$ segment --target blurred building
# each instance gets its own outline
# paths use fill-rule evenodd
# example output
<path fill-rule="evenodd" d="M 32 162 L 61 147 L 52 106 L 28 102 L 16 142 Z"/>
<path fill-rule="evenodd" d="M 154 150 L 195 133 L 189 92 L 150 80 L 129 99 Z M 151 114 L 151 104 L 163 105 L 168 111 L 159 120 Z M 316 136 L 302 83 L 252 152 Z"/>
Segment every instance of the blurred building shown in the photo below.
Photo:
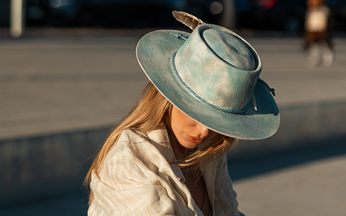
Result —
<path fill-rule="evenodd" d="M 295 32 L 302 32 L 304 28 L 306 5 L 306 0 L 26 0 L 25 15 L 25 20 L 26 26 L 45 27 L 81 27 L 104 28 L 144 28 L 181 27 L 181 25 L 175 21 L 171 14 L 171 10 L 180 10 L 185 11 L 194 15 L 209 23 L 221 24 L 222 14 L 225 10 L 226 1 L 232 1 L 233 7 L 235 12 L 232 16 L 235 22 L 236 29 L 271 30 Z M 325 0 L 332 12 L 333 18 L 333 29 L 340 31 L 346 30 L 346 1 L 342 0 Z M 10 4 L 10 0 L 0 0 L 0 27 L 9 27 Z"/>
<path fill-rule="evenodd" d="M 237 0 L 238 23 L 238 27 L 242 28 L 268 30 L 297 31 L 302 31 L 303 29 L 305 13 L 306 5 L 305 0 Z"/>

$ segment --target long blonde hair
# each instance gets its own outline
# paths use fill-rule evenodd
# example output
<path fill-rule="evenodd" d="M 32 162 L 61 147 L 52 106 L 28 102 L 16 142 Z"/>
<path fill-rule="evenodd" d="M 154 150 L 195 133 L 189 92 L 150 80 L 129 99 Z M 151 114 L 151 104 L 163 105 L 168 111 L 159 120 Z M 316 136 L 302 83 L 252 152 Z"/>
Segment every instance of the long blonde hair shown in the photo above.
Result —
<path fill-rule="evenodd" d="M 84 183 L 88 188 L 90 184 L 92 172 L 94 172 L 98 177 L 104 161 L 107 154 L 114 145 L 122 132 L 127 129 L 144 133 L 149 132 L 157 128 L 160 123 L 162 123 L 169 102 L 154 86 L 150 81 L 145 88 L 139 100 L 132 110 L 115 128 L 110 134 L 95 159 L 85 178 Z M 212 139 L 208 145 L 202 149 L 197 151 L 190 155 L 184 160 L 178 161 L 178 163 L 181 167 L 195 165 L 203 161 L 204 165 L 226 154 L 238 141 L 236 138 L 228 137 L 217 133 Z M 93 192 L 89 189 L 89 205 L 93 199 Z"/>

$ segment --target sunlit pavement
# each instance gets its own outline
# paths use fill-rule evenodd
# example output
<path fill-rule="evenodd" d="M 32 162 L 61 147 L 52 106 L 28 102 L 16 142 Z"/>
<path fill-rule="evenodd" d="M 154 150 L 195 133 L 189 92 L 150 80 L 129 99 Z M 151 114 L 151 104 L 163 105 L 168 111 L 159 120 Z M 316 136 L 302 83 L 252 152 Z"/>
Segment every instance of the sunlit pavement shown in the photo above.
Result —
<path fill-rule="evenodd" d="M 0 72 L 0 120 L 0 139 L 73 130 L 83 128 L 90 128 L 113 124 L 119 120 L 133 104 L 140 91 L 147 82 L 146 78 L 138 66 L 134 52 L 138 38 L 47 38 L 34 38 L 19 40 L 0 40 L 0 57 L 1 61 Z M 345 149 L 342 155 L 327 157 L 293 165 L 245 178 L 234 179 L 234 187 L 238 195 L 239 208 L 245 215 L 307 215 L 326 215 L 341 216 L 345 215 L 346 192 Z M 346 100 L 346 40 L 341 38 L 335 39 L 336 51 L 336 62 L 330 67 L 308 68 L 306 62 L 306 56 L 301 50 L 302 41 L 298 38 L 248 38 L 250 42 L 260 55 L 263 63 L 263 70 L 261 76 L 270 86 L 276 88 L 278 107 L 293 104 Z M 86 200 L 79 196 L 49 198 L 43 201 L 14 205 L 0 211 L 0 215 L 86 215 Z M 266 163 L 254 162 L 247 167 L 242 163 L 230 168 L 232 177 L 232 170 L 246 169 L 250 166 L 268 166 L 273 163 L 279 163 L 279 159 L 271 155 Z M 294 160 L 297 155 L 286 154 L 286 160 Z M 300 157 L 306 157 L 303 153 Z"/>
<path fill-rule="evenodd" d="M 346 155 L 338 157 L 325 159 L 308 163 L 248 179 L 235 182 L 234 187 L 238 195 L 239 209 L 247 215 L 265 216 L 269 215 L 292 216 L 296 215 L 313 216 L 323 216 L 327 215 L 340 216 L 344 216 L 346 211 L 346 186 L 344 185 L 346 181 L 346 173 L 345 169 L 346 159 Z"/>
<path fill-rule="evenodd" d="M 247 215 L 265 216 L 270 215 L 274 215 L 291 216 L 295 215 L 314 216 L 331 215 L 336 216 L 344 216 L 346 211 L 346 188 L 344 184 L 346 181 L 346 172 L 345 168 L 346 160 L 346 142 L 343 140 L 331 139 L 329 142 L 317 144 L 313 147 L 302 147 L 298 149 L 253 157 L 242 160 L 234 161 L 229 164 L 230 175 L 235 177 L 234 188 L 238 194 L 239 209 Z M 242 178 L 238 176 L 242 172 L 247 172 L 248 178 Z"/>
<path fill-rule="evenodd" d="M 22 136 L 28 136 L 48 133 L 115 124 L 127 111 L 131 107 L 145 85 L 148 81 L 137 62 L 135 54 L 135 49 L 138 38 L 80 38 L 37 38 L 17 40 L 0 40 L 0 57 L 1 61 L 0 72 L 0 101 L 7 101 L 0 106 L 0 139 Z M 263 68 L 261 76 L 270 86 L 276 89 L 276 97 L 279 107 L 292 104 L 346 100 L 346 40 L 338 38 L 335 42 L 337 55 L 335 63 L 330 67 L 307 68 L 306 57 L 301 48 L 302 42 L 299 38 L 249 38 L 248 40 L 259 53 L 263 63 Z"/>

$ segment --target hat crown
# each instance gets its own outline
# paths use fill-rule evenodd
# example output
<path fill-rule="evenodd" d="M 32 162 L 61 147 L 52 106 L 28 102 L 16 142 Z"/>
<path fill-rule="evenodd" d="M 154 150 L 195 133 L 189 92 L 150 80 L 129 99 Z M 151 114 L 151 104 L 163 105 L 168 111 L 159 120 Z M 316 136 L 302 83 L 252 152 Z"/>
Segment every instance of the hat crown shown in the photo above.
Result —
<path fill-rule="evenodd" d="M 270 88 L 258 78 L 262 68 L 260 58 L 254 49 L 243 39 L 235 33 L 223 27 L 211 24 L 201 24 L 191 33 L 175 30 L 160 30 L 148 33 L 139 41 L 136 51 L 137 57 L 142 69 L 161 94 L 175 106 L 192 119 L 221 134 L 241 139 L 262 139 L 270 137 L 277 131 L 280 121 L 279 110 L 270 92 Z M 213 29 L 217 32 L 209 31 L 213 34 L 207 33 L 208 29 Z M 233 36 L 223 35 L 222 31 Z M 255 99 L 255 103 L 250 102 L 251 98 Z M 256 104 L 257 110 L 251 104 Z M 232 53 L 226 55 L 223 53 Z"/>
<path fill-rule="evenodd" d="M 204 24 L 197 27 L 192 33 L 184 44 L 180 48 L 173 59 L 172 63 L 181 82 L 193 95 L 206 104 L 222 111 L 233 113 L 240 113 L 246 110 L 248 105 L 261 70 L 261 63 L 259 57 L 252 47 L 239 36 L 227 29 L 208 24 Z"/>
<path fill-rule="evenodd" d="M 255 70 L 257 65 L 253 55 L 248 46 L 244 42 L 233 35 L 222 31 L 218 31 L 214 29 L 208 29 L 203 32 L 203 37 L 206 42 L 211 49 L 219 58 L 236 67 L 240 69 L 247 70 Z"/>

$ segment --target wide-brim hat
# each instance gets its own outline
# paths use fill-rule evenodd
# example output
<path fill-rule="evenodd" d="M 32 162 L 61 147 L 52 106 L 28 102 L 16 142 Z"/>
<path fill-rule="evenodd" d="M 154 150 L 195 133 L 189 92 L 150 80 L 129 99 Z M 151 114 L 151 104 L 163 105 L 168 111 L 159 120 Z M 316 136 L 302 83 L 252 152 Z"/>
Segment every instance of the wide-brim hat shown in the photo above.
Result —
<path fill-rule="evenodd" d="M 191 34 L 187 32 L 176 30 L 159 30 L 151 32 L 142 37 L 137 45 L 136 52 L 138 61 L 144 72 L 153 84 L 164 97 L 180 110 L 191 118 L 214 131 L 224 135 L 241 139 L 262 139 L 270 137 L 278 130 L 280 119 L 278 107 L 272 95 L 273 91 L 259 76 L 262 66 L 260 58 L 255 50 L 250 44 L 237 34 L 230 30 L 221 26 L 210 24 L 201 24 L 196 27 Z"/>

